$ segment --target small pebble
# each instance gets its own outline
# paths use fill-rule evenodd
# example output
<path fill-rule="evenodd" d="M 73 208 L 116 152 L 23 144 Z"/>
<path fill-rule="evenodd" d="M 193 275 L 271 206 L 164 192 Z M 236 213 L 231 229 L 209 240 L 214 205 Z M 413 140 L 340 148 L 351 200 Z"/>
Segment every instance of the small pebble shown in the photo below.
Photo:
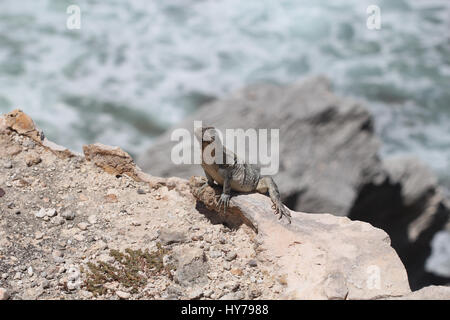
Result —
<path fill-rule="evenodd" d="M 46 215 L 49 217 L 53 217 L 57 215 L 56 209 L 52 208 L 50 208 L 46 210 Z"/>
<path fill-rule="evenodd" d="M 131 295 L 130 293 L 121 291 L 116 291 L 116 295 L 121 299 L 129 299 Z"/>
<path fill-rule="evenodd" d="M 214 250 L 209 252 L 209 256 L 212 258 L 218 258 L 222 256 L 222 253 L 219 251 Z"/>
<path fill-rule="evenodd" d="M 85 240 L 85 237 L 84 236 L 80 234 L 75 234 L 73 238 L 78 241 L 81 242 Z"/>
<path fill-rule="evenodd" d="M 47 209 L 43 208 L 42 208 L 37 212 L 35 212 L 35 216 L 38 218 L 45 218 L 52 217 L 56 215 L 56 210 L 52 208 Z M 47 220 L 49 219 L 44 219 Z"/>
<path fill-rule="evenodd" d="M 65 222 L 64 218 L 57 216 L 58 217 L 54 217 L 52 220 L 52 223 L 55 225 L 63 225 Z"/>
<path fill-rule="evenodd" d="M 226 254 L 225 259 L 225 260 L 229 261 L 233 261 L 237 256 L 238 255 L 234 252 L 230 252 Z"/>
<path fill-rule="evenodd" d="M 79 223 L 77 226 L 80 230 L 84 231 L 87 230 L 89 225 L 87 223 L 83 222 Z"/>
<path fill-rule="evenodd" d="M 41 283 L 42 288 L 45 289 L 49 288 L 50 287 L 50 283 L 47 279 L 43 279 Z"/>
<path fill-rule="evenodd" d="M 208 289 L 203 292 L 203 296 L 207 298 L 211 296 L 214 292 L 212 289 Z"/>
<path fill-rule="evenodd" d="M 256 267 L 257 265 L 257 261 L 254 259 L 252 259 L 248 261 L 248 265 L 251 267 Z"/>
<path fill-rule="evenodd" d="M 42 159 L 36 154 L 27 154 L 25 158 L 26 165 L 29 167 L 41 163 Z"/>
<path fill-rule="evenodd" d="M 52 255 L 55 262 L 59 263 L 64 262 L 63 254 L 62 251 L 58 250 L 53 250 Z"/>
<path fill-rule="evenodd" d="M 249 293 L 249 298 L 253 299 L 258 297 L 261 296 L 262 292 L 261 294 L 261 291 L 254 289 L 255 290 L 251 290 Z"/>
<path fill-rule="evenodd" d="M 95 215 L 90 215 L 88 218 L 88 222 L 93 225 L 97 223 L 97 219 Z"/>
<path fill-rule="evenodd" d="M 69 220 L 73 220 L 75 217 L 75 213 L 72 211 L 66 211 L 61 214 L 61 215 L 64 219 Z"/>
<path fill-rule="evenodd" d="M 3 288 L 0 288 L 0 301 L 4 300 L 8 300 L 10 296 L 10 295 L 7 289 Z"/>

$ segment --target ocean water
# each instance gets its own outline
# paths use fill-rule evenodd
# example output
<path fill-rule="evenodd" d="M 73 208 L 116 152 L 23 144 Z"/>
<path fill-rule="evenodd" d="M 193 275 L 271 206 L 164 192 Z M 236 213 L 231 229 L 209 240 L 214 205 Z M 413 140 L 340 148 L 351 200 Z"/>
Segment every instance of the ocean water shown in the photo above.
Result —
<path fill-rule="evenodd" d="M 429 164 L 439 175 L 444 183 L 450 178 L 450 2 L 446 0 L 342 1 L 304 0 L 167 0 L 161 1 L 125 0 L 1 0 L 0 5 L 0 113 L 19 107 L 32 116 L 53 141 L 79 151 L 82 144 L 97 141 L 122 147 L 133 154 L 139 153 L 151 144 L 152 138 L 203 103 L 221 97 L 248 84 L 263 82 L 287 84 L 309 75 L 322 74 L 329 76 L 339 94 L 353 96 L 366 101 L 376 118 L 378 132 L 382 138 L 384 155 L 415 154 Z M 77 4 L 81 10 L 81 30 L 70 30 L 66 28 L 67 6 Z M 366 26 L 367 6 L 377 4 L 381 10 L 381 30 L 369 30 Z"/>
<path fill-rule="evenodd" d="M 204 102 L 221 97 L 248 84 L 265 82 L 288 84 L 310 75 L 325 74 L 331 79 L 338 94 L 355 97 L 366 102 L 376 119 L 376 129 L 383 142 L 382 155 L 414 154 L 433 167 L 444 185 L 450 186 L 450 1 L 446 0 L 332 0 L 152 0 L 0 0 L 0 113 L 21 108 L 33 117 L 51 140 L 80 152 L 82 144 L 96 142 L 120 146 L 135 156 L 149 146 L 153 138 Z M 436 249 L 427 267 L 441 274 L 449 274 L 448 257 L 441 249 L 449 245 L 448 234 L 436 239 Z M 70 30 L 66 28 L 67 6 L 77 4 L 81 10 L 81 30 Z M 366 27 L 367 7 L 374 4 L 381 8 L 381 30 L 371 30 Z"/>

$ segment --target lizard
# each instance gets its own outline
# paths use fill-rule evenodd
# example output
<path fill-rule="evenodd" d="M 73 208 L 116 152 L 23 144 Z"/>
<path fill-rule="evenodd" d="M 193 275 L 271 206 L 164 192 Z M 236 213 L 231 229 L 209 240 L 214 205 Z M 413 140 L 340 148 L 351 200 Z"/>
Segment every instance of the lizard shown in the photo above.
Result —
<path fill-rule="evenodd" d="M 224 188 L 218 199 L 218 205 L 219 211 L 222 205 L 225 213 L 229 203 L 232 190 L 238 192 L 258 192 L 265 195 L 269 194 L 275 214 L 279 214 L 279 219 L 285 217 L 291 224 L 291 216 L 289 210 L 282 204 L 280 194 L 277 186 L 272 177 L 261 175 L 259 168 L 255 165 L 249 164 L 241 161 L 236 154 L 223 146 L 218 137 L 215 127 L 202 127 L 195 129 L 194 134 L 201 146 L 202 156 L 201 165 L 208 181 L 200 188 L 199 193 L 203 192 L 206 186 L 214 187 L 216 183 Z M 216 149 L 223 152 L 224 164 L 218 164 L 214 159 Z M 211 150 L 209 155 L 212 159 L 205 159 L 208 155 L 205 151 L 205 149 Z M 210 146 L 213 142 L 214 146 Z"/>

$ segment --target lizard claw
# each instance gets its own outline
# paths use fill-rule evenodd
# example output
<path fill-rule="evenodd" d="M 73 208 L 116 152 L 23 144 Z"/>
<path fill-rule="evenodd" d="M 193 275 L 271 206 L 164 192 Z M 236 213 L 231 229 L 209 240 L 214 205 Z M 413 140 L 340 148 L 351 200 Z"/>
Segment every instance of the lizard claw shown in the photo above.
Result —
<path fill-rule="evenodd" d="M 229 205 L 230 197 L 231 196 L 223 193 L 219 196 L 218 197 L 218 204 L 217 204 L 219 211 L 220 209 L 220 208 L 223 204 L 224 212 L 225 214 L 226 212 L 226 210 Z"/>
<path fill-rule="evenodd" d="M 289 211 L 284 205 L 280 203 L 280 204 L 273 203 L 272 208 L 273 209 L 275 210 L 275 214 L 279 214 L 279 220 L 282 219 L 283 215 L 288 221 L 290 225 L 291 222 L 291 216 Z"/>

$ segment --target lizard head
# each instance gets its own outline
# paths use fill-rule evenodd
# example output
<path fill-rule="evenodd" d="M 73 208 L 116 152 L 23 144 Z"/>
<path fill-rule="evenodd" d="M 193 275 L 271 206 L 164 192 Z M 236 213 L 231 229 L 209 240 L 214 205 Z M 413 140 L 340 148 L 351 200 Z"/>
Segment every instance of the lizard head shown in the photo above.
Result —
<path fill-rule="evenodd" d="M 206 143 L 208 144 L 215 141 L 215 137 L 217 133 L 215 128 L 213 127 L 200 127 L 202 128 L 197 128 L 194 133 L 198 141 L 202 143 Z"/>

